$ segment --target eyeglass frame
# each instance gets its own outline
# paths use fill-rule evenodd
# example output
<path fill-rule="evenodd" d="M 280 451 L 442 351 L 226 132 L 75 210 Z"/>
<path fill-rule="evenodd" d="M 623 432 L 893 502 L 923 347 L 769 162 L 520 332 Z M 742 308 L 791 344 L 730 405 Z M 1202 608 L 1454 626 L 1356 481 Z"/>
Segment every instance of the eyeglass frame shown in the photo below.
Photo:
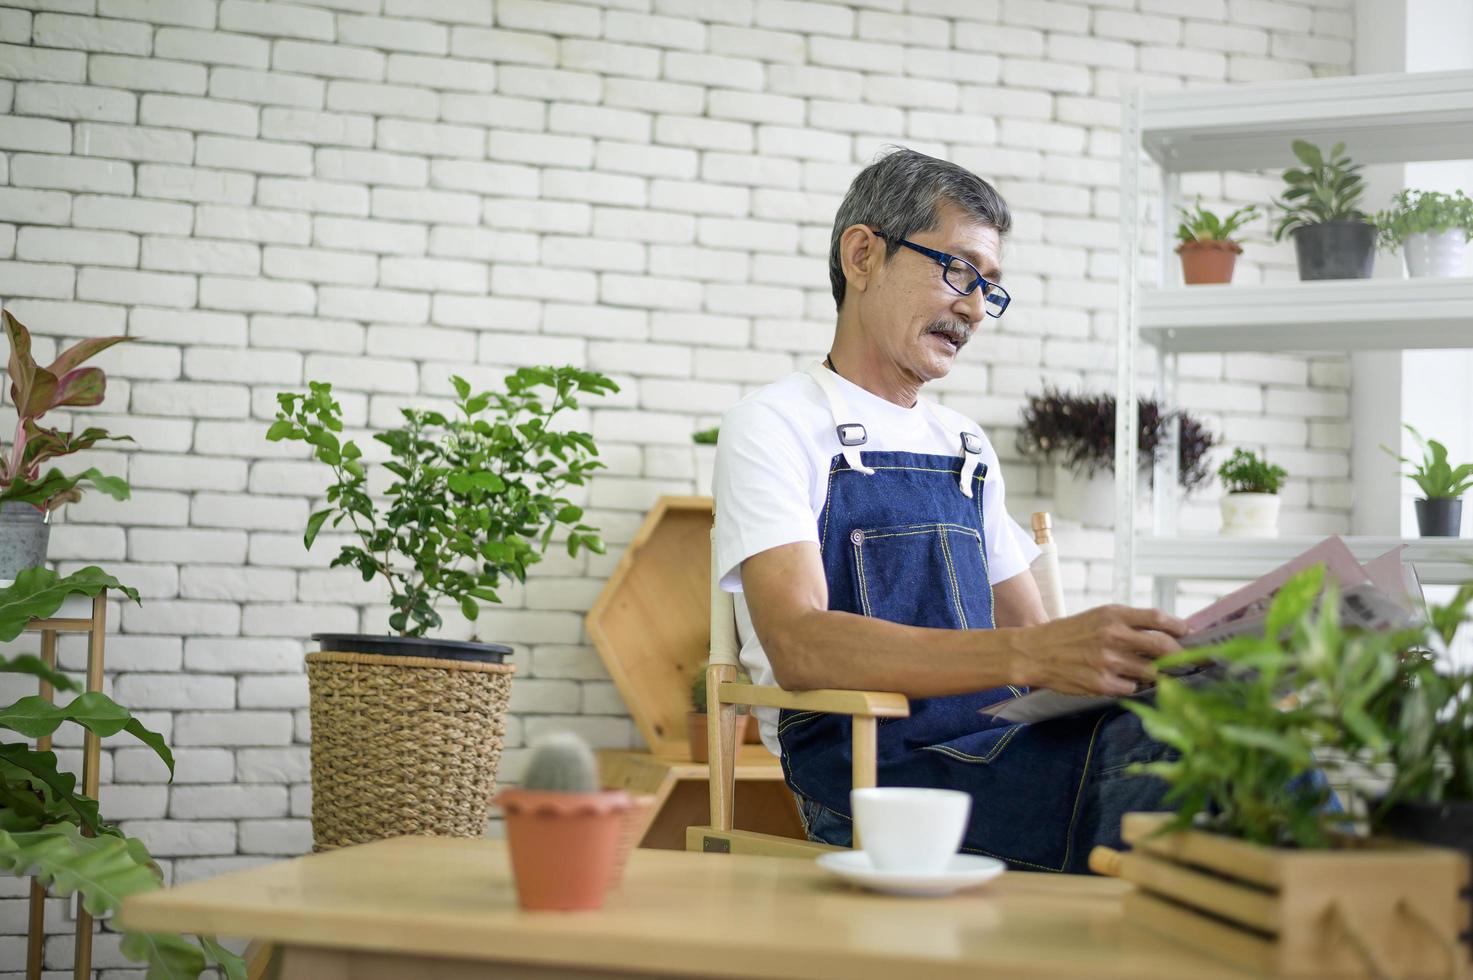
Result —
<path fill-rule="evenodd" d="M 882 231 L 871 229 L 874 234 L 884 240 L 905 246 L 933 260 L 943 268 L 943 280 L 952 290 L 960 295 L 966 296 L 977 290 L 979 285 L 985 285 L 1001 294 L 1001 307 L 995 314 L 987 305 L 985 291 L 983 309 L 985 314 L 994 318 L 1000 318 L 1012 301 L 1006 288 L 982 275 L 974 265 L 962 257 L 932 249 L 904 239 L 892 238 Z M 947 268 L 954 261 L 963 264 L 973 273 L 974 278 L 969 289 L 963 291 L 950 282 L 946 275 Z"/>

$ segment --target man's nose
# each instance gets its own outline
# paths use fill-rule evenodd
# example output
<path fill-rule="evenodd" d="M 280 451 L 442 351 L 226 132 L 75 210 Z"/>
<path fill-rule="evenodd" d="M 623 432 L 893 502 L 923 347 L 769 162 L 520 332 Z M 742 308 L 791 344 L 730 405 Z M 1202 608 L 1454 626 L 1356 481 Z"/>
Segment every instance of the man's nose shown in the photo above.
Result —
<path fill-rule="evenodd" d="M 985 306 L 982 288 L 978 288 L 965 295 L 957 295 L 952 308 L 957 315 L 965 319 L 969 326 L 974 328 L 981 322 L 985 315 Z"/>

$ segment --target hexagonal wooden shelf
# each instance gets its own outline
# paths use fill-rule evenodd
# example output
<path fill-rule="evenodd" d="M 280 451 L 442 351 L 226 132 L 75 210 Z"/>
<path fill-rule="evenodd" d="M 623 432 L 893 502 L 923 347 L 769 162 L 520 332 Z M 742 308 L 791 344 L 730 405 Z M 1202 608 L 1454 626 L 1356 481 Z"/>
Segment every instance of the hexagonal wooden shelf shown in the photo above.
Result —
<path fill-rule="evenodd" d="M 709 631 L 712 497 L 664 496 L 656 502 L 585 619 L 588 632 L 647 744 L 657 757 L 688 760 L 689 752 L 685 729 L 693 679 L 705 669 L 708 657 Z"/>

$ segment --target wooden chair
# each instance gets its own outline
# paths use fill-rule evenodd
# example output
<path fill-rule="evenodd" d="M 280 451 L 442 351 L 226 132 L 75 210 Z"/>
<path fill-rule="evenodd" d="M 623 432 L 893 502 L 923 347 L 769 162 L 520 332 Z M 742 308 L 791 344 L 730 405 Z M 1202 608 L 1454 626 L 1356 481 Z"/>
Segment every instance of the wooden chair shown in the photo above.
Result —
<path fill-rule="evenodd" d="M 690 826 L 686 835 L 687 850 L 779 856 L 809 856 L 838 848 L 826 844 L 734 829 L 733 820 L 736 715 L 738 705 L 843 714 L 852 717 L 852 785 L 857 788 L 876 786 L 878 719 L 909 716 L 909 700 L 900 693 L 833 689 L 790 693 L 778 687 L 735 682 L 740 645 L 737 635 L 733 595 L 720 588 L 721 570 L 716 566 L 714 541 L 712 551 L 710 659 L 707 671 L 710 811 L 711 826 Z M 1049 620 L 1062 616 L 1064 610 L 1056 547 L 1052 537 L 1050 516 L 1044 511 L 1032 514 L 1033 533 L 1041 551 L 1031 566 Z"/>

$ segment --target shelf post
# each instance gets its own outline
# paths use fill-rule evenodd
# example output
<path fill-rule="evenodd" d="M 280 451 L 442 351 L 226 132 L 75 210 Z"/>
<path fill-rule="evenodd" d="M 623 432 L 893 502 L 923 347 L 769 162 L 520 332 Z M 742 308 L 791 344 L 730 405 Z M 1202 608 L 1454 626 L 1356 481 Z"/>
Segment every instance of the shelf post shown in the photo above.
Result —
<path fill-rule="evenodd" d="M 1114 584 L 1115 600 L 1126 603 L 1132 601 L 1134 565 L 1134 526 L 1137 455 L 1136 435 L 1138 424 L 1135 368 L 1138 334 L 1137 309 L 1137 283 L 1140 259 L 1141 95 L 1137 88 L 1126 92 L 1122 101 L 1120 229 L 1120 277 L 1116 326 L 1117 354 L 1116 445 L 1115 468 L 1116 510 Z"/>

